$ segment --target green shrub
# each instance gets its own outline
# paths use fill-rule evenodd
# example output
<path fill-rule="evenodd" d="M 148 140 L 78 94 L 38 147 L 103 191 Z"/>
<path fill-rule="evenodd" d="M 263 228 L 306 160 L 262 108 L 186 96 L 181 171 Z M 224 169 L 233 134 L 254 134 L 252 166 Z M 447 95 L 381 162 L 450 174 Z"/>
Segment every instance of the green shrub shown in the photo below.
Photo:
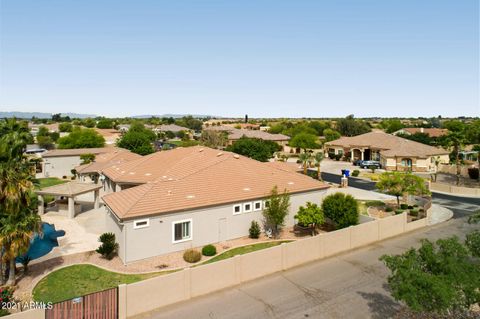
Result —
<path fill-rule="evenodd" d="M 369 201 L 365 201 L 367 202 L 365 203 L 367 207 L 380 207 L 385 206 L 385 203 L 383 201 L 377 200 L 373 200 Z"/>
<path fill-rule="evenodd" d="M 359 215 L 358 202 L 350 195 L 346 195 L 342 193 L 336 193 L 325 197 L 322 204 L 322 208 L 325 217 L 329 218 L 334 224 L 337 229 L 344 228 L 349 226 L 358 224 Z"/>
<path fill-rule="evenodd" d="M 360 172 L 359 170 L 352 170 L 354 171 L 350 174 L 354 177 L 355 177 L 359 176 Z"/>
<path fill-rule="evenodd" d="M 396 209 L 395 212 L 395 214 L 400 214 L 404 212 L 404 210 L 402 209 Z"/>
<path fill-rule="evenodd" d="M 205 256 L 212 256 L 216 255 L 217 251 L 216 252 L 216 247 L 212 245 L 207 245 L 202 248 L 202 254 Z"/>
<path fill-rule="evenodd" d="M 412 205 L 408 205 L 408 209 L 413 209 L 413 206 Z"/>
<path fill-rule="evenodd" d="M 119 245 L 115 241 L 115 234 L 110 232 L 111 233 L 105 233 L 100 236 L 99 241 L 102 242 L 101 246 L 95 251 L 100 254 L 105 258 L 109 260 L 110 260 L 117 254 Z"/>
<path fill-rule="evenodd" d="M 201 260 L 201 253 L 198 251 L 193 249 L 189 249 L 185 251 L 183 255 L 183 259 L 187 262 L 191 263 L 195 263 Z"/>
<path fill-rule="evenodd" d="M 417 209 L 411 209 L 410 211 L 410 215 L 412 216 L 416 216 L 414 217 L 418 216 L 419 210 Z"/>
<path fill-rule="evenodd" d="M 261 232 L 259 224 L 255 221 L 252 221 L 249 230 L 249 237 L 253 239 L 258 239 L 260 235 L 260 231 Z"/>
<path fill-rule="evenodd" d="M 401 203 L 400 208 L 404 210 L 407 209 L 408 209 L 408 205 L 406 204 L 402 204 Z"/>
<path fill-rule="evenodd" d="M 385 210 L 387 212 L 392 212 L 393 210 L 393 208 L 389 206 L 387 206 Z"/>

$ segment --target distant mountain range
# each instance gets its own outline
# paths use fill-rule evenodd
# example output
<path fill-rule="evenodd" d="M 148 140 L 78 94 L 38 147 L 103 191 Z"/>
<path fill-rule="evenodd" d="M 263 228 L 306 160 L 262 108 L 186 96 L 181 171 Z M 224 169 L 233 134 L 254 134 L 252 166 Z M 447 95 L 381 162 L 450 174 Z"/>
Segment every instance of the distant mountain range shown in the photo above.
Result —
<path fill-rule="evenodd" d="M 168 117 L 177 118 L 182 118 L 182 117 L 190 115 L 195 118 L 211 118 L 216 117 L 214 118 L 218 118 L 220 117 L 209 115 L 189 114 L 165 114 L 161 115 L 140 115 L 130 116 L 133 118 L 137 118 L 141 119 L 154 117 L 161 118 L 170 118 Z"/>
<path fill-rule="evenodd" d="M 50 119 L 52 117 L 52 113 L 32 112 L 19 112 L 14 111 L 10 112 L 0 112 L 0 118 L 11 118 L 15 117 L 16 118 L 29 119 L 33 117 L 39 118 L 42 119 L 46 118 Z M 98 115 L 90 114 L 68 113 L 62 113 L 62 116 L 68 116 L 71 118 L 94 118 Z"/>

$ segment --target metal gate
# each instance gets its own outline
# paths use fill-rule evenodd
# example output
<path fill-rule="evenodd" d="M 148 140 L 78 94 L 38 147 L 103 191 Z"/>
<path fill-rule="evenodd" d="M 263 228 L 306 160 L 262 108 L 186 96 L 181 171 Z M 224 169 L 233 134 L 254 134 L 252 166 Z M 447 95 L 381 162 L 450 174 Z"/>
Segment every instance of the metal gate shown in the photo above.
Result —
<path fill-rule="evenodd" d="M 94 293 L 57 303 L 53 304 L 52 309 L 46 309 L 46 319 L 118 319 L 118 288 L 113 288 L 103 291 Z"/>

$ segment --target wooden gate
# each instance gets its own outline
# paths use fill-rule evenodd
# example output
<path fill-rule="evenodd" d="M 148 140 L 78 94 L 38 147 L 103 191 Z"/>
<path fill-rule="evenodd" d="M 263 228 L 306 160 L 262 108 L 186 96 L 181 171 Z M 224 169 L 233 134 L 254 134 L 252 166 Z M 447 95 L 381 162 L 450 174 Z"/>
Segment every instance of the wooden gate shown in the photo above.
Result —
<path fill-rule="evenodd" d="M 118 288 L 113 288 L 103 291 L 94 293 L 53 304 L 52 309 L 46 309 L 46 319 L 118 319 Z"/>

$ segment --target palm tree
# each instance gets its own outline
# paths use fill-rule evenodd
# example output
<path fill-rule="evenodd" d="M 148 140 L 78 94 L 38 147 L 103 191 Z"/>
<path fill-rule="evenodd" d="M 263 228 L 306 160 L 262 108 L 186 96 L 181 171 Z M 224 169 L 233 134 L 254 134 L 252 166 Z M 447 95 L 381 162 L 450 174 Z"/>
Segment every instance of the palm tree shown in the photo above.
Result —
<path fill-rule="evenodd" d="M 35 234 L 41 232 L 41 217 L 31 209 L 26 209 L 26 210 L 13 214 L 3 215 L 5 216 L 1 219 L 0 234 L 0 247 L 4 247 L 3 260 L 9 263 L 9 270 L 8 279 L 6 284 L 12 286 L 16 284 L 15 273 L 16 257 L 27 252 L 31 241 Z"/>
<path fill-rule="evenodd" d="M 23 155 L 26 148 L 26 144 L 33 142 L 33 138 L 28 129 L 28 126 L 24 125 L 20 122 L 17 122 L 16 119 L 6 119 L 0 122 L 0 160 L 2 161 L 14 159 L 20 159 Z"/>
<path fill-rule="evenodd" d="M 452 148 L 454 156 L 455 156 L 456 172 L 456 185 L 459 185 L 460 181 L 461 170 L 460 161 L 460 156 L 459 154 L 462 147 L 465 142 L 465 136 L 463 132 L 461 131 L 452 131 L 446 136 L 445 137 L 445 146 L 450 147 Z"/>
<path fill-rule="evenodd" d="M 311 154 L 307 152 L 306 152 L 299 154 L 299 159 L 303 165 L 303 172 L 306 176 L 307 173 L 307 170 L 308 164 L 311 160 Z"/>
<path fill-rule="evenodd" d="M 321 175 L 321 163 L 324 158 L 324 154 L 321 152 L 317 152 L 314 156 L 315 163 L 317 167 L 317 170 L 318 180 L 322 180 Z"/>

